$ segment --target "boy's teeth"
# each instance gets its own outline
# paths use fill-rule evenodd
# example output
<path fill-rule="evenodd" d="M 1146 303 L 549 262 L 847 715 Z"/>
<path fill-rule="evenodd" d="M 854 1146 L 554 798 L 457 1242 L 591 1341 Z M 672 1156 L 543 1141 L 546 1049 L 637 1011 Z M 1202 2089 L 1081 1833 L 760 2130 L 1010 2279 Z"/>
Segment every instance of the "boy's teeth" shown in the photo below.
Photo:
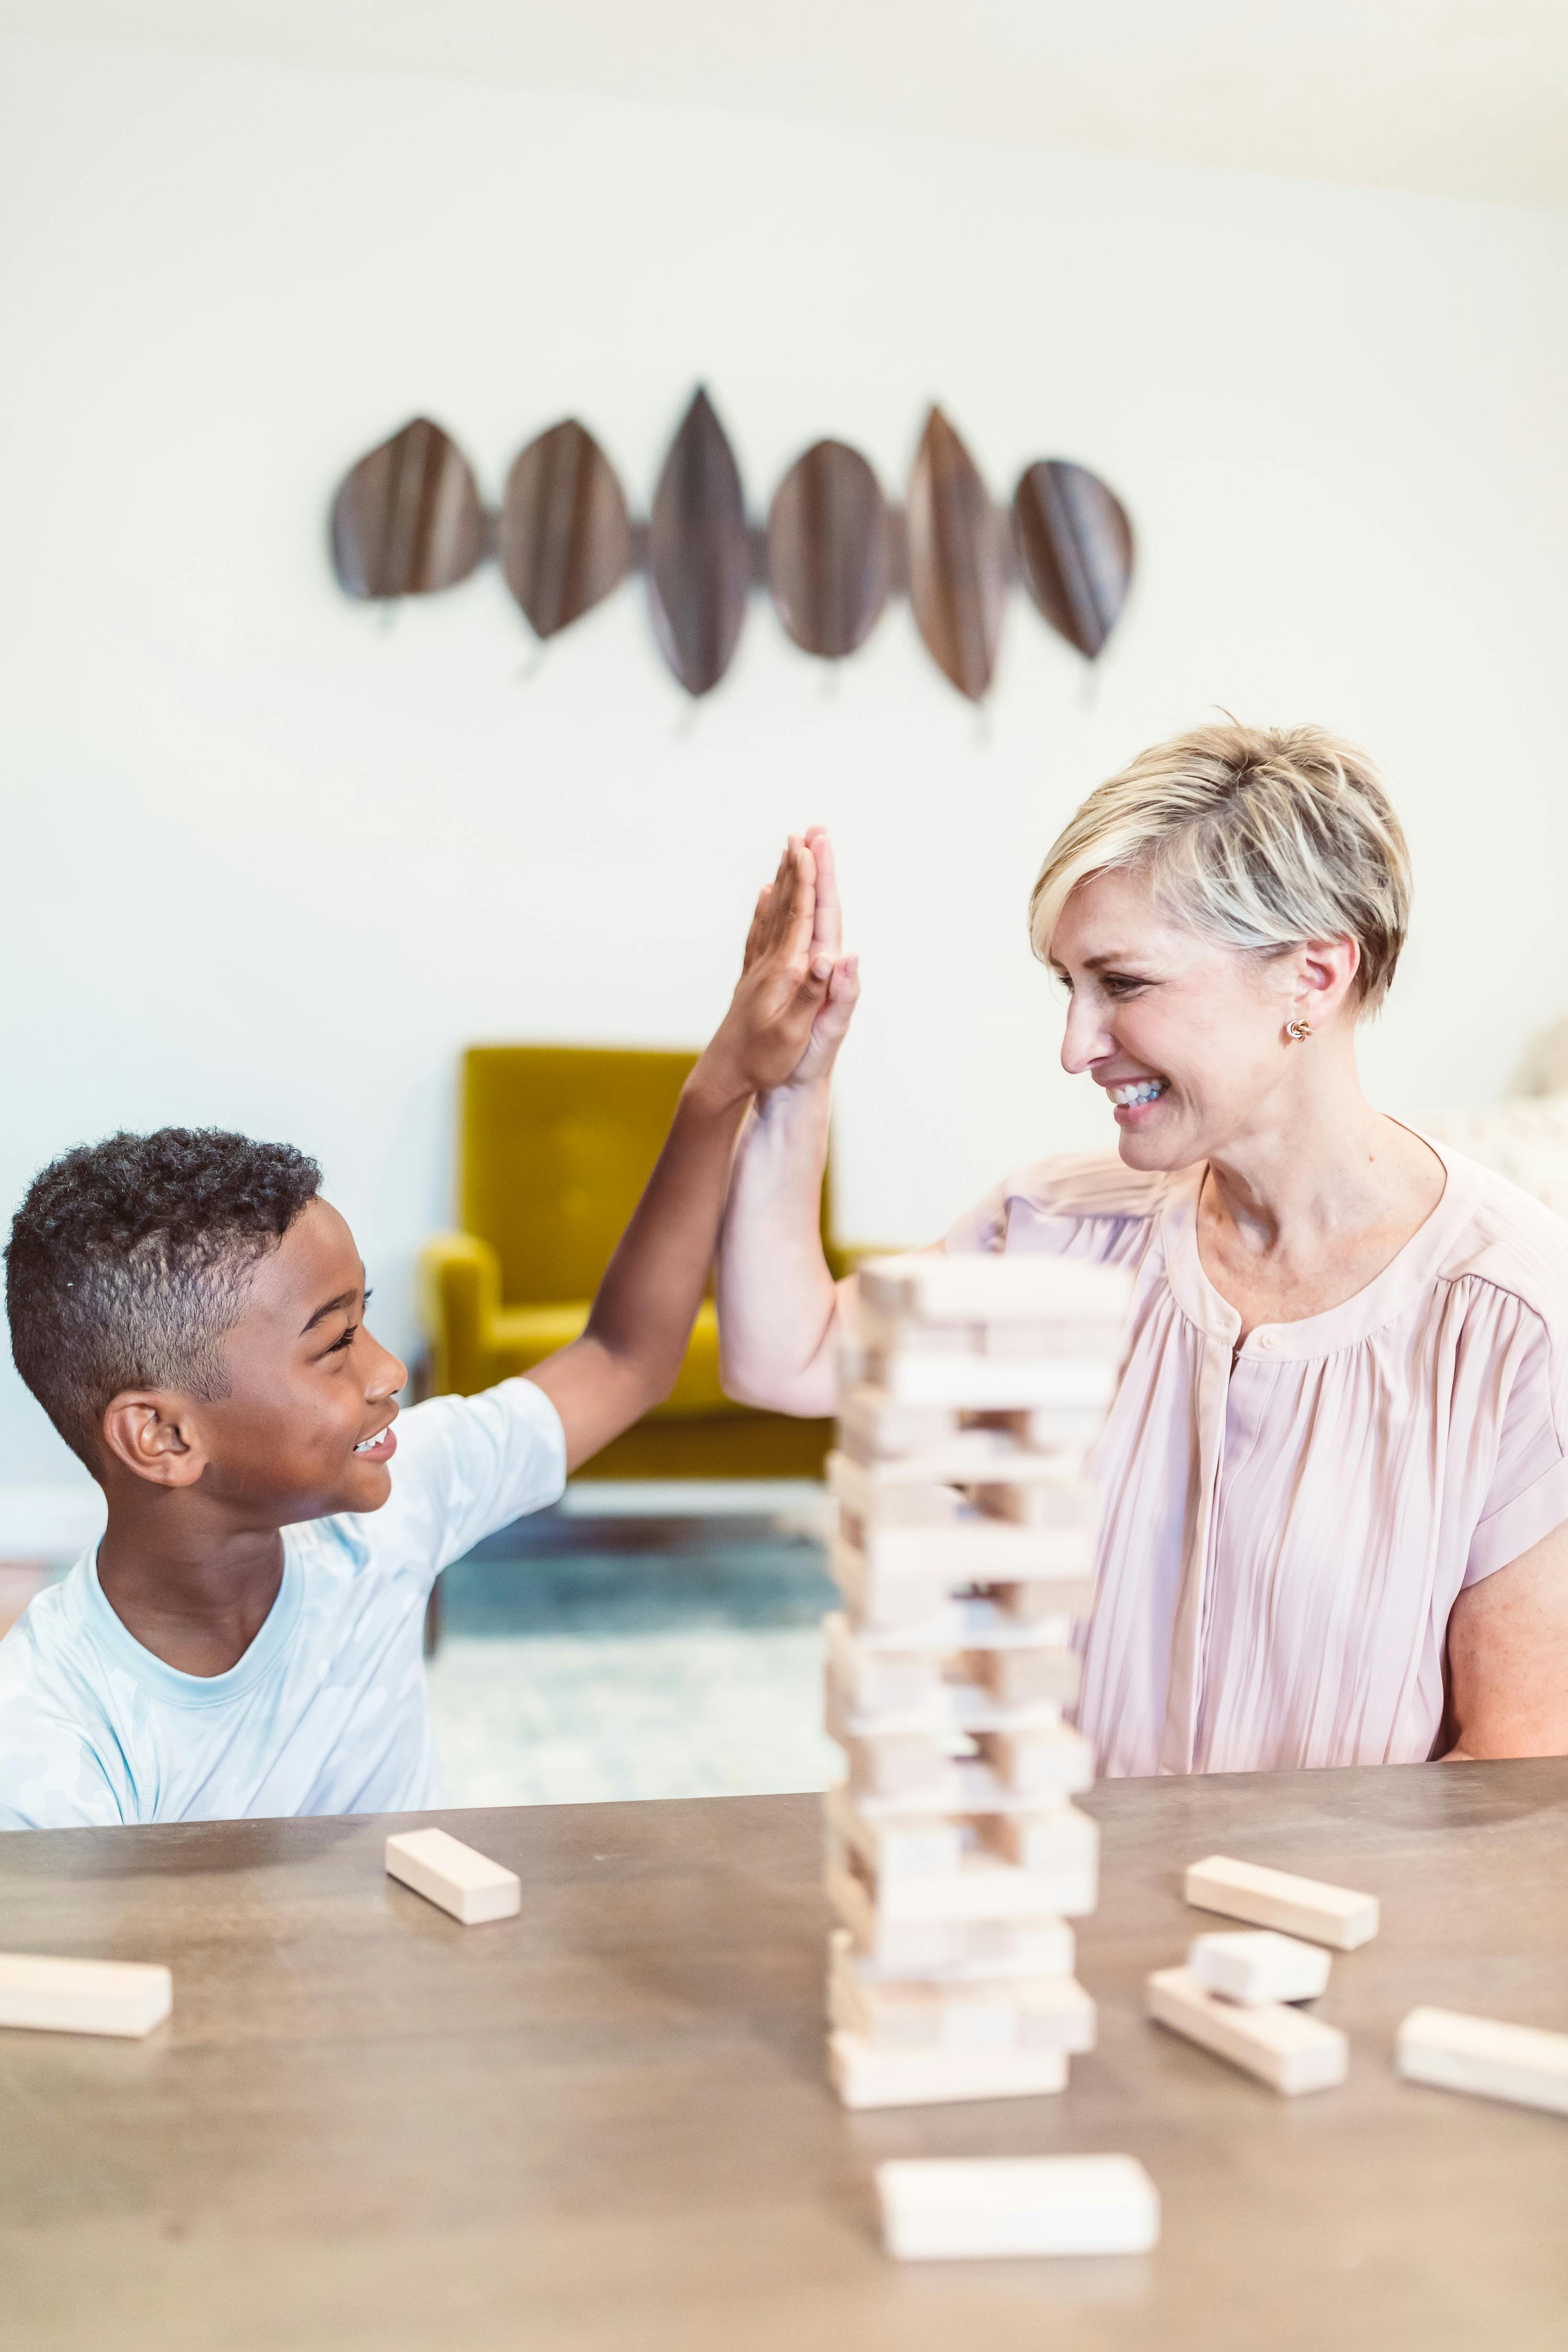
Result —
<path fill-rule="evenodd" d="M 386 1433 L 385 1429 L 357 1444 L 353 1450 L 357 1453 L 366 1451 L 381 1442 Z"/>
<path fill-rule="evenodd" d="M 1156 1099 L 1167 1090 L 1168 1081 L 1156 1078 L 1107 1088 L 1109 1098 L 1115 1107 L 1131 1107 Z"/>

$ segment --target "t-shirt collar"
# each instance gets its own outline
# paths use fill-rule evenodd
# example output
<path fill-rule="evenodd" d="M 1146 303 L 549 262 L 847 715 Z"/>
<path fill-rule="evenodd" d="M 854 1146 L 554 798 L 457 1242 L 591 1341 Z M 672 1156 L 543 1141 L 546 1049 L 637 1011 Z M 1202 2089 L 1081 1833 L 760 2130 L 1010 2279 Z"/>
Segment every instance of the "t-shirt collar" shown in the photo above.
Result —
<path fill-rule="evenodd" d="M 144 1691 L 161 1702 L 191 1709 L 221 1705 L 247 1694 L 267 1675 L 288 1646 L 299 1617 L 301 1601 L 301 1577 L 286 1534 L 283 1576 L 269 1613 L 243 1655 L 231 1669 L 213 1676 L 193 1676 L 171 1666 L 139 1643 L 113 1611 L 99 1583 L 96 1547 L 82 1559 L 82 1602 L 88 1635 L 108 1663 L 132 1676 Z"/>

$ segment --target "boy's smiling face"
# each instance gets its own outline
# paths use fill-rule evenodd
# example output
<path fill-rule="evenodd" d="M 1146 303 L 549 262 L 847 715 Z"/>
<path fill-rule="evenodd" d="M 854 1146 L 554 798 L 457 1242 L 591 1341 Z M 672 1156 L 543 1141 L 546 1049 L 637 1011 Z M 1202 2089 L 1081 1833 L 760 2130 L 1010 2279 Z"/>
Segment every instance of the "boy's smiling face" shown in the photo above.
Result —
<path fill-rule="evenodd" d="M 264 1514 L 280 1525 L 331 1514 L 378 1509 L 389 1496 L 396 1392 L 407 1380 L 405 1366 L 372 1337 L 363 1320 L 366 1296 L 363 1264 L 345 1219 L 319 1197 L 301 1210 L 277 1247 L 259 1260 L 250 1279 L 245 1314 L 223 1342 L 230 1393 L 196 1408 L 196 1429 L 206 1460 L 200 1485 L 211 1499 Z"/>
<path fill-rule="evenodd" d="M 279 1244 L 258 1260 L 248 1277 L 243 1317 L 222 1341 L 228 1391 L 216 1400 L 148 1390 L 123 1393 L 109 1408 L 103 1426 L 110 1454 L 153 1485 L 197 1490 L 204 1500 L 249 1525 L 280 1527 L 333 1514 L 377 1510 L 389 1496 L 397 1391 L 407 1379 L 405 1366 L 373 1338 L 364 1323 L 364 1270 L 346 1221 L 318 1197 L 301 1209 Z"/>

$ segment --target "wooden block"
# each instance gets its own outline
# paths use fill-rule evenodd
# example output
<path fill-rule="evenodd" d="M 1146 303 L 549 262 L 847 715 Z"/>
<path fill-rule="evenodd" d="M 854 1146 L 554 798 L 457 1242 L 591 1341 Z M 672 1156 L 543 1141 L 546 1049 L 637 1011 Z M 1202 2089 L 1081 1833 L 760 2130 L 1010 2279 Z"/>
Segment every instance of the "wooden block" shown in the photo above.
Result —
<path fill-rule="evenodd" d="M 1325 1948 L 1268 1930 L 1203 1934 L 1192 1941 L 1187 1957 L 1187 1967 L 1204 1989 L 1245 2006 L 1302 2001 L 1319 1997 L 1328 1986 L 1331 1962 Z"/>
<path fill-rule="evenodd" d="M 928 1484 L 933 1479 L 946 1486 L 981 1486 L 984 1484 L 1058 1484 L 1058 1487 L 1088 1484 L 1091 1495 L 1099 1492 L 1086 1477 L 1082 1452 L 1029 1446 L 1015 1430 L 977 1424 L 964 1429 L 956 1413 L 932 1413 L 942 1427 L 929 1442 L 901 1454 L 878 1454 L 858 1442 L 839 1445 L 838 1461 L 849 1461 L 879 1486 Z M 1007 1416 L 989 1416 L 995 1422 Z"/>
<path fill-rule="evenodd" d="M 1375 1936 L 1380 1919 L 1377 1898 L 1321 1882 L 1216 1855 L 1187 1868 L 1184 1884 L 1187 1904 L 1343 1950 L 1356 1949 Z"/>
<path fill-rule="evenodd" d="M 1407 2015 L 1397 2031 L 1395 2070 L 1404 2078 L 1458 2092 L 1568 2115 L 1568 2034 L 1423 2007 Z"/>
<path fill-rule="evenodd" d="M 865 1261 L 858 1269 L 858 1297 L 881 1312 L 927 1322 L 1068 1320 L 1095 1324 L 1115 1342 L 1131 1302 L 1132 1278 L 1121 1269 L 1090 1265 L 1078 1259 L 1019 1254 L 969 1254 L 950 1255 L 936 1250 Z"/>
<path fill-rule="evenodd" d="M 1067 1640 L 1071 1624 L 1089 1613 L 1093 1600 L 1093 1575 L 1043 1576 L 984 1586 L 977 1593 L 970 1591 L 973 1580 L 959 1571 L 947 1578 L 879 1569 L 859 1547 L 835 1537 L 829 1543 L 828 1565 L 859 1638 L 883 1647 L 945 1651 L 972 1646 L 1033 1646 Z M 1058 1620 L 1065 1629 L 1054 1636 L 1032 1630 Z"/>
<path fill-rule="evenodd" d="M 830 1737 L 838 1736 L 846 1756 L 849 1785 L 858 1792 L 887 1801 L 907 1802 L 935 1799 L 932 1810 L 961 1810 L 947 1801 L 956 1784 L 952 1778 L 957 1760 L 938 1734 L 870 1740 L 837 1733 L 832 1720 L 826 1726 Z"/>
<path fill-rule="evenodd" d="M 385 1868 L 389 1874 L 466 1925 L 485 1923 L 517 1915 L 521 1909 L 521 1883 L 517 1874 L 485 1857 L 438 1828 L 391 1834 L 386 1840 Z"/>
<path fill-rule="evenodd" d="M 974 1321 L 931 1322 L 887 1312 L 863 1295 L 857 1300 L 852 1328 L 853 1339 L 867 1352 L 906 1352 L 922 1354 L 979 1354 L 984 1349 L 985 1326 Z"/>
<path fill-rule="evenodd" d="M 1092 1545 L 1098 1534 L 1101 1497 L 1096 1485 L 1082 1475 L 1064 1475 L 1026 1480 L 973 1482 L 975 1507 L 984 1516 L 1026 1528 L 1079 1532 Z M 1048 1455 L 1028 1458 L 1049 1461 Z"/>
<path fill-rule="evenodd" d="M 972 1680 L 982 1689 L 989 1692 L 1002 1709 L 1017 1709 L 1046 1701 L 1069 1706 L 1077 1696 L 1081 1675 L 1081 1658 L 1064 1643 L 1058 1642 L 1037 1647 L 994 1647 L 964 1653 L 964 1664 Z"/>
<path fill-rule="evenodd" d="M 1136 2254 L 1153 2249 L 1160 2236 L 1160 2202 L 1154 2185 L 1142 2165 L 1127 2155 L 1027 2158 L 889 2160 L 875 2168 L 886 2251 L 900 2260 Z"/>
<path fill-rule="evenodd" d="M 886 1820 L 868 1822 L 841 1787 L 829 1790 L 826 1801 L 830 1868 L 848 1867 L 866 1881 L 879 1917 L 890 1924 L 994 1922 L 1080 1916 L 1094 1910 L 1098 1889 L 1097 1847 L 1052 1869 L 1026 1870 L 985 1847 L 960 1845 L 955 1864 L 925 1867 L 911 1837 L 900 1835 Z"/>
<path fill-rule="evenodd" d="M 877 1875 L 879 1895 L 884 1895 L 889 1882 L 958 1873 L 965 1852 L 964 1826 L 960 1817 L 887 1809 L 872 1816 L 863 1811 L 842 1783 L 828 1787 L 824 1801 L 826 1818 L 832 1828 Z"/>
<path fill-rule="evenodd" d="M 889 1976 L 964 1979 L 1066 1975 L 1073 1969 L 1074 1940 L 1070 1927 L 1058 1916 L 1004 1921 L 908 1921 L 885 1919 L 879 1912 L 871 1886 L 861 1874 L 830 1860 L 825 1882 L 830 1906 L 850 1936 L 858 1955 Z"/>
<path fill-rule="evenodd" d="M 1020 1798 L 1051 1794 L 1072 1795 L 1092 1785 L 1094 1757 L 1090 1742 L 1075 1729 L 1059 1722 L 1048 1727 L 1019 1733 L 985 1732 L 975 1736 L 981 1762 L 988 1767 L 997 1783 Z"/>
<path fill-rule="evenodd" d="M 1095 2002 L 1070 1976 L 1019 1979 L 997 1978 L 942 1982 L 929 1979 L 889 1979 L 873 1971 L 854 1952 L 848 1935 L 839 1928 L 832 1939 L 828 2005 L 831 2022 L 879 2049 L 1049 2049 L 1077 2055 L 1093 2047 L 1097 2022 Z"/>
<path fill-rule="evenodd" d="M 1015 1524 L 972 1510 L 956 1516 L 944 1525 L 890 1527 L 862 1523 L 860 1534 L 846 1546 L 861 1552 L 862 1575 L 890 1580 L 921 1581 L 933 1590 L 961 1591 L 968 1585 L 1093 1579 L 1096 1540 L 1092 1529 L 1042 1528 Z"/>
<path fill-rule="evenodd" d="M 1058 1726 L 1053 1735 L 1036 1743 L 1042 1752 L 1036 1764 L 1041 1776 L 1032 1789 L 1021 1789 L 1002 1778 L 990 1761 L 948 1755 L 930 1742 L 920 1743 L 919 1759 L 900 1759 L 905 1776 L 900 1785 L 896 1763 L 890 1772 L 880 1756 L 884 1742 L 848 1742 L 848 1785 L 859 1808 L 870 1817 L 882 1810 L 920 1810 L 976 1816 L 1038 1811 L 1057 1801 L 1082 1791 L 1093 1783 L 1092 1751 L 1087 1739 L 1066 1726 Z M 1047 1768 L 1054 1768 L 1054 1779 L 1045 1778 Z"/>
<path fill-rule="evenodd" d="M 990 1732 L 1036 1736 L 1056 1730 L 1060 1719 L 1058 1705 L 1047 1699 L 1025 1706 L 1008 1706 L 974 1681 L 943 1677 L 940 1654 L 911 1656 L 874 1650 L 857 1638 L 840 1615 L 826 1619 L 826 1731 L 842 1745 L 851 1738 L 931 1737 Z"/>
<path fill-rule="evenodd" d="M 959 1416 L 952 1410 L 913 1408 L 896 1403 L 883 1392 L 858 1380 L 842 1388 L 839 1408 L 839 1450 L 858 1462 L 878 1462 L 931 1454 L 952 1444 L 959 1434 Z"/>
<path fill-rule="evenodd" d="M 1009 1360 L 966 1354 L 924 1355 L 867 1350 L 863 1360 L 863 1377 L 899 1404 L 921 1408 L 944 1407 L 954 1410 L 1019 1410 L 1047 1408 L 1102 1416 L 1114 1392 L 1114 1364 L 1095 1360 L 1042 1359 Z"/>
<path fill-rule="evenodd" d="M 981 1818 L 984 1845 L 1026 1872 L 1054 1872 L 1099 1867 L 1100 1831 L 1094 1819 L 1066 1801 L 1024 1809 L 1015 1803 Z"/>
<path fill-rule="evenodd" d="M 1246 2008 L 1209 1992 L 1186 1968 L 1175 1968 L 1153 1972 L 1147 1980 L 1148 2013 L 1162 2024 L 1289 2096 L 1342 2084 L 1348 2070 L 1348 2042 L 1342 2031 L 1298 2009 L 1279 2003 Z"/>
<path fill-rule="evenodd" d="M 978 1412 L 966 1425 L 1005 1434 L 1029 1453 L 1053 1454 L 1065 1462 L 1077 1462 L 1080 1469 L 1102 1432 L 1105 1415 L 1103 1406 L 1049 1406 L 1044 1407 Z"/>
<path fill-rule="evenodd" d="M 838 2029 L 829 2035 L 830 2071 L 842 2104 L 853 2109 L 922 2105 L 1058 2093 L 1067 2086 L 1068 2058 L 1062 2051 L 971 2050 L 880 2050 Z"/>
<path fill-rule="evenodd" d="M 837 1451 L 829 1455 L 826 1466 L 826 1482 L 843 1514 L 874 1529 L 945 1527 L 959 1521 L 965 1509 L 964 1498 L 954 1485 L 932 1479 L 917 1483 L 907 1476 L 892 1482 Z"/>
<path fill-rule="evenodd" d="M 171 2013 L 172 1977 L 167 1966 L 22 1954 L 0 1955 L 0 2027 L 142 2039 Z"/>

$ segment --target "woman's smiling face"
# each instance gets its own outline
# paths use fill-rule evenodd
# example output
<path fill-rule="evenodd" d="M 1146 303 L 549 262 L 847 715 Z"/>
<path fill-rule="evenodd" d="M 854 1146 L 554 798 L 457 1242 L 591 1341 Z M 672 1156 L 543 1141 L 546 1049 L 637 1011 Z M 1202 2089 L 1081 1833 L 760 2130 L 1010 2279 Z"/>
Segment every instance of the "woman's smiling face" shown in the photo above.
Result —
<path fill-rule="evenodd" d="M 1209 941 L 1163 911 L 1155 901 L 1145 872 L 1112 868 L 1089 877 L 1070 893 L 1051 937 L 1049 966 L 1070 992 L 1061 1060 L 1069 1074 L 1086 1073 L 1106 1091 L 1118 1127 L 1121 1156 L 1131 1167 L 1152 1171 L 1173 1170 L 1220 1156 L 1231 1139 L 1267 1120 L 1270 1099 L 1292 1076 L 1283 1025 L 1301 1010 L 1301 950 L 1268 957 Z"/>

